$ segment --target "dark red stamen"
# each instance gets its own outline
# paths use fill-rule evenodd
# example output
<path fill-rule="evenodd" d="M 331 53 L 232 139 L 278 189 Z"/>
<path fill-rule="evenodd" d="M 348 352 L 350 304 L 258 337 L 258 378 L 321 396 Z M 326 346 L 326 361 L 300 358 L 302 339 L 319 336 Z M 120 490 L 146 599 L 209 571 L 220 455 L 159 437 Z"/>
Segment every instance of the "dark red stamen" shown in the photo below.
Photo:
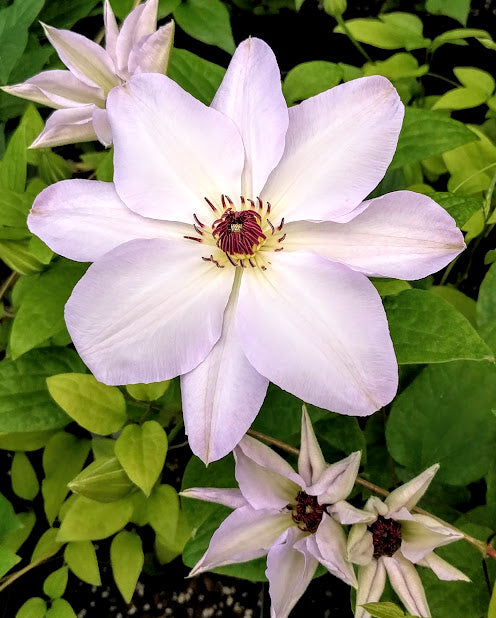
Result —
<path fill-rule="evenodd" d="M 207 203 L 214 212 L 217 212 L 218 210 L 210 200 L 206 197 L 204 198 Z"/>
<path fill-rule="evenodd" d="M 368 530 L 372 533 L 374 552 L 373 556 L 377 559 L 383 556 L 391 556 L 401 547 L 401 524 L 393 519 L 387 519 L 379 515 L 377 519 L 372 525 L 368 526 Z"/>
<path fill-rule="evenodd" d="M 221 217 L 214 222 L 213 227 L 212 234 L 216 241 L 217 246 L 229 256 L 253 255 L 255 248 L 266 238 L 260 227 L 261 219 L 260 215 L 256 211 L 250 210 L 238 211 L 228 208 Z"/>
<path fill-rule="evenodd" d="M 316 496 L 311 496 L 303 491 L 299 491 L 296 497 L 296 507 L 293 508 L 292 517 L 293 521 L 297 524 L 300 529 L 306 532 L 314 533 L 317 529 L 322 519 L 325 508 L 325 506 L 319 504 Z"/>

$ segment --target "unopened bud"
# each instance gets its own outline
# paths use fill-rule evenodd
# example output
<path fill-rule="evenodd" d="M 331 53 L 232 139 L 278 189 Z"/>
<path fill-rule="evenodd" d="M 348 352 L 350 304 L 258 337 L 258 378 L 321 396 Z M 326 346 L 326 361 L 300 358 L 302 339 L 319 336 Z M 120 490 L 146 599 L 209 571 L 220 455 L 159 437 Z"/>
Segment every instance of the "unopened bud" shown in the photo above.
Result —
<path fill-rule="evenodd" d="M 116 457 L 110 458 L 102 458 L 95 461 L 88 466 L 67 485 L 73 492 L 94 500 L 107 503 L 116 501 L 124 497 L 137 488 L 129 478 L 120 464 Z"/>
<path fill-rule="evenodd" d="M 334 17 L 339 17 L 346 11 L 347 7 L 347 0 L 324 0 L 323 4 L 325 12 L 330 15 Z"/>

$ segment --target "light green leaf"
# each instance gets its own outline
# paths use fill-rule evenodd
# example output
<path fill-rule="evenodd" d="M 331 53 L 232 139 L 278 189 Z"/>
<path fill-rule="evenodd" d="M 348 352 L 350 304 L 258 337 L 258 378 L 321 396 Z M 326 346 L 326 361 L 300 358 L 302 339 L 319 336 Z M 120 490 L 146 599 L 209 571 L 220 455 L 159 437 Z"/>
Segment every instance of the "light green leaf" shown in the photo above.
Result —
<path fill-rule="evenodd" d="M 166 391 L 170 384 L 170 380 L 154 383 L 126 385 L 127 392 L 135 399 L 141 401 L 146 401 L 148 402 L 158 400 Z"/>
<path fill-rule="evenodd" d="M 69 603 L 64 599 L 60 598 L 54 600 L 50 608 L 47 612 L 45 618 L 77 618 L 76 614 Z"/>
<path fill-rule="evenodd" d="M 15 515 L 20 523 L 20 527 L 11 531 L 4 537 L 3 542 L 4 547 L 8 548 L 13 552 L 17 552 L 29 536 L 36 522 L 36 515 L 32 510 L 27 512 L 20 512 Z"/>
<path fill-rule="evenodd" d="M 300 64 L 290 70 L 284 81 L 283 88 L 283 93 L 289 107 L 300 101 L 316 95 L 339 84 L 343 77 L 343 69 L 337 64 L 325 61 L 313 61 Z"/>
<path fill-rule="evenodd" d="M 226 69 L 216 64 L 208 61 L 186 50 L 182 49 L 173 48 L 170 55 L 169 65 L 167 75 L 176 82 L 184 89 L 206 105 L 210 104 L 222 80 Z"/>
<path fill-rule="evenodd" d="M 405 618 L 405 614 L 401 608 L 395 604 L 390 602 L 375 602 L 371 603 L 367 603 L 361 606 L 367 611 L 375 618 Z"/>
<path fill-rule="evenodd" d="M 470 8 L 470 0 L 427 0 L 425 8 L 430 13 L 436 15 L 444 15 L 452 18 L 458 21 L 464 26 L 466 23 Z"/>
<path fill-rule="evenodd" d="M 394 296 L 385 297 L 384 303 L 391 335 L 397 358 L 399 364 L 432 363 L 443 363 L 455 360 L 490 360 L 493 354 L 467 319 L 446 300 L 427 291 L 412 288 Z"/>
<path fill-rule="evenodd" d="M 493 264 L 489 269 L 482 282 L 480 287 L 476 310 L 477 322 L 480 327 L 496 322 L 496 264 Z"/>
<path fill-rule="evenodd" d="M 376 289 L 379 293 L 381 297 L 384 297 L 398 294 L 403 291 L 411 288 L 411 286 L 408 282 L 401 280 L 396 279 L 376 278 L 371 278 L 371 281 Z"/>
<path fill-rule="evenodd" d="M 28 432 L 22 432 L 0 433 L 0 449 L 4 450 L 23 451 L 33 451 L 42 448 L 49 440 L 56 430 L 48 430 L 50 431 Z"/>
<path fill-rule="evenodd" d="M 68 492 L 68 483 L 81 471 L 90 449 L 90 440 L 80 439 L 73 435 L 65 432 L 59 432 L 51 438 L 43 453 L 43 465 L 45 476 L 42 482 L 42 491 L 46 516 L 49 523 L 53 523 Z"/>
<path fill-rule="evenodd" d="M 164 537 L 157 533 L 154 546 L 157 558 L 161 565 L 172 561 L 183 552 L 186 543 L 190 537 L 189 530 L 183 512 L 180 510 L 175 535 L 173 539 Z"/>
<path fill-rule="evenodd" d="M 235 51 L 235 45 L 231 29 L 229 13 L 224 3 L 219 0 L 184 0 L 174 11 L 173 16 L 178 25 L 189 35 L 205 43 L 217 46 L 231 54 Z"/>
<path fill-rule="evenodd" d="M 30 244 L 30 239 L 24 240 L 4 240 L 0 241 L 0 259 L 4 261 L 8 267 L 22 275 L 28 275 L 36 273 L 44 269 L 45 263 L 36 256 L 31 249 Z M 1 234 L 5 235 L 4 230 Z"/>
<path fill-rule="evenodd" d="M 496 618 L 496 582 L 493 587 L 493 592 L 492 590 L 491 598 L 488 610 L 488 617 L 486 618 Z"/>
<path fill-rule="evenodd" d="M 67 485 L 73 492 L 94 500 L 101 502 L 114 502 L 124 497 L 137 488 L 132 481 L 131 481 L 116 457 L 103 457 L 91 463 Z"/>
<path fill-rule="evenodd" d="M 38 597 L 32 597 L 25 602 L 18 611 L 15 618 L 44 618 L 46 614 L 46 603 L 42 598 Z"/>
<path fill-rule="evenodd" d="M 173 543 L 176 535 L 179 513 L 179 499 L 176 491 L 171 485 L 161 485 L 154 488 L 147 502 L 147 510 L 148 520 L 153 529 L 159 534 L 168 542 Z"/>
<path fill-rule="evenodd" d="M 49 528 L 40 537 L 33 551 L 31 558 L 31 562 L 35 562 L 41 559 L 45 559 L 49 558 L 57 553 L 63 544 L 57 540 L 59 529 L 55 528 Z"/>
<path fill-rule="evenodd" d="M 31 197 L 25 193 L 13 191 L 5 188 L 0 192 L 0 224 L 4 226 L 9 226 L 23 228 L 26 233 L 27 238 L 29 233 L 26 227 L 26 218 L 32 203 Z"/>
<path fill-rule="evenodd" d="M 428 65 L 419 66 L 417 59 L 412 54 L 401 52 L 393 55 L 383 61 L 378 61 L 371 63 L 367 63 L 362 67 L 364 76 L 377 75 L 382 75 L 393 81 L 400 79 L 411 78 L 417 78 L 427 73 L 429 69 Z"/>
<path fill-rule="evenodd" d="M 491 364 L 459 361 L 451 363 L 431 365 L 424 369 L 394 401 L 386 430 L 388 450 L 396 461 L 413 473 L 419 473 L 434 463 L 442 464 L 436 476 L 438 481 L 454 485 L 466 485 L 481 478 L 485 475 L 494 456 L 494 441 L 496 437 L 496 424 L 493 411 L 496 407 L 496 368 Z"/>
<path fill-rule="evenodd" d="M 1 493 L 0 496 L 0 543 L 2 543 L 10 533 L 19 529 L 21 524 L 17 517 L 11 504 Z"/>
<path fill-rule="evenodd" d="M 118 501 L 107 503 L 98 502 L 78 495 L 65 514 L 64 518 L 57 537 L 59 542 L 103 539 L 114 534 L 120 530 L 129 522 L 133 509 L 133 504 L 128 497 Z"/>
<path fill-rule="evenodd" d="M 126 420 L 126 404 L 123 396 L 117 387 L 109 386 L 99 382 L 91 375 L 79 373 L 68 373 L 47 377 L 47 387 L 52 397 L 66 413 L 80 425 L 89 431 L 103 435 L 111 434 L 119 430 Z"/>
<path fill-rule="evenodd" d="M 17 555 L 11 550 L 0 544 L 0 577 L 2 577 L 14 566 L 21 561 L 21 557 Z"/>
<path fill-rule="evenodd" d="M 92 541 L 76 541 L 67 543 L 64 554 L 64 558 L 70 569 L 79 579 L 91 585 L 100 586 L 101 580 L 96 553 Z"/>
<path fill-rule="evenodd" d="M 12 489 L 16 495 L 26 500 L 33 500 L 39 492 L 39 485 L 37 477 L 33 467 L 27 456 L 22 452 L 16 452 L 12 461 L 11 476 Z"/>
<path fill-rule="evenodd" d="M 133 424 L 125 427 L 115 443 L 115 454 L 130 479 L 131 479 L 148 497 L 164 466 L 168 445 L 167 436 L 163 428 L 155 421 L 147 421 L 141 426 Z"/>
<path fill-rule="evenodd" d="M 439 98 L 431 108 L 433 110 L 454 110 L 469 109 L 483 104 L 487 100 L 488 96 L 483 91 L 467 88 L 456 88 L 447 92 Z"/>
<path fill-rule="evenodd" d="M 477 39 L 481 44 L 490 49 L 496 49 L 496 45 L 493 40 L 489 32 L 480 29 L 464 28 L 459 28 L 457 29 L 449 30 L 436 37 L 433 41 L 430 48 L 431 54 L 444 44 L 449 43 L 461 45 L 466 45 L 465 39 L 473 37 Z"/>
<path fill-rule="evenodd" d="M 140 537 L 134 532 L 122 531 L 113 539 L 110 550 L 111 564 L 115 582 L 126 603 L 130 603 L 140 574 L 144 563 L 144 556 Z"/>
<path fill-rule="evenodd" d="M 49 597 L 53 599 L 60 598 L 64 593 L 67 585 L 68 575 L 68 566 L 64 566 L 51 573 L 45 580 L 43 586 L 43 592 Z"/>
<path fill-rule="evenodd" d="M 480 69 L 472 67 L 455 67 L 453 71 L 460 83 L 467 88 L 481 91 L 488 97 L 492 94 L 495 88 L 495 80 L 489 73 Z"/>
<path fill-rule="evenodd" d="M 470 197 L 460 193 L 440 192 L 433 192 L 428 194 L 432 199 L 444 208 L 455 220 L 458 227 L 464 226 L 474 214 L 482 208 L 483 204 L 482 200 L 474 197 Z"/>

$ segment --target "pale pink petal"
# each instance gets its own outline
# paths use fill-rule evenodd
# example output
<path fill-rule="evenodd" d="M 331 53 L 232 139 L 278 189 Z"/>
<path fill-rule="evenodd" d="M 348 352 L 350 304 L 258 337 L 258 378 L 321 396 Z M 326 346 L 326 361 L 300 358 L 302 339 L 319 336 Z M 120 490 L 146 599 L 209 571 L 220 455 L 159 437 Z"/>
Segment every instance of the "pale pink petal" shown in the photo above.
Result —
<path fill-rule="evenodd" d="M 52 184 L 40 193 L 35 200 L 28 218 L 28 228 L 57 253 L 70 259 L 85 262 L 93 262 L 115 247 L 135 238 L 181 238 L 186 234 L 191 233 L 189 227 L 184 224 L 161 221 L 141 217 L 126 207 L 117 195 L 112 183 L 77 179 L 72 179 Z"/>
<path fill-rule="evenodd" d="M 402 508 L 410 509 L 417 504 L 429 486 L 434 476 L 439 468 L 439 464 L 434 464 L 426 470 L 406 483 L 400 486 L 389 494 L 384 501 L 388 507 L 390 515 Z"/>
<path fill-rule="evenodd" d="M 130 54 L 128 63 L 130 74 L 139 73 L 166 73 L 170 52 L 173 44 L 174 34 L 174 22 L 171 21 L 154 32 L 142 38 L 133 48 Z"/>
<path fill-rule="evenodd" d="M 184 497 L 197 499 L 209 502 L 217 503 L 234 509 L 249 506 L 239 489 L 207 488 L 198 487 L 200 488 L 189 488 L 180 492 L 180 495 Z"/>
<path fill-rule="evenodd" d="M 292 609 L 303 594 L 311 581 L 319 562 L 307 551 L 299 551 L 293 548 L 294 544 L 303 534 L 297 527 L 291 527 L 270 549 L 267 556 L 267 566 L 266 575 L 269 581 L 269 592 L 271 600 L 271 618 L 287 618 Z"/>
<path fill-rule="evenodd" d="M 162 381 L 189 371 L 204 359 L 221 334 L 223 315 L 232 284 L 232 275 L 201 260 L 201 247 L 192 246 L 183 241 L 156 239 L 140 239 L 130 241 L 108 252 L 92 265 L 74 290 L 66 306 L 65 317 L 68 330 L 80 355 L 98 380 L 108 384 L 126 384 Z"/>
<path fill-rule="evenodd" d="M 388 507 L 379 497 L 375 496 L 370 496 L 365 505 L 364 510 L 368 511 L 377 515 L 380 515 L 384 517 L 389 517 L 389 511 Z"/>
<path fill-rule="evenodd" d="M 119 32 L 115 16 L 114 14 L 109 0 L 104 0 L 104 16 L 105 38 L 105 49 L 112 59 L 115 66 L 116 62 L 116 43 Z"/>
<path fill-rule="evenodd" d="M 441 581 L 463 581 L 470 582 L 471 580 L 462 572 L 432 552 L 419 561 L 417 564 L 431 569 Z"/>
<path fill-rule="evenodd" d="M 50 115 L 46 122 L 44 129 L 29 147 L 32 148 L 39 148 L 54 147 L 74 143 L 96 140 L 97 138 L 93 127 L 92 118 L 95 106 L 90 104 L 77 107 L 57 110 Z"/>
<path fill-rule="evenodd" d="M 413 564 L 396 552 L 392 557 L 383 556 L 380 560 L 384 563 L 391 585 L 409 613 L 415 616 L 419 616 L 423 618 L 430 618 L 430 612 L 422 583 L 418 574 Z"/>
<path fill-rule="evenodd" d="M 105 109 L 95 108 L 93 112 L 92 120 L 94 129 L 99 141 L 106 147 L 112 146 L 112 134 L 110 125 L 108 121 L 107 113 Z"/>
<path fill-rule="evenodd" d="M 298 460 L 298 469 L 299 473 L 308 486 L 317 481 L 327 466 L 313 429 L 312 424 L 305 405 L 303 405 L 302 412 L 301 441 L 300 452 Z"/>
<path fill-rule="evenodd" d="M 271 263 L 266 271 L 252 269 L 245 271 L 242 281 L 238 306 L 237 325 L 243 349 L 249 361 L 263 375 L 282 388 L 308 402 L 339 413 L 358 415 L 368 415 L 392 400 L 397 388 L 397 367 L 386 318 L 378 293 L 366 277 L 340 264 L 336 264 L 313 253 L 297 252 L 266 254 Z"/>
<path fill-rule="evenodd" d="M 117 66 L 120 72 L 126 73 L 128 68 L 128 60 L 133 46 L 139 42 L 141 38 L 154 32 L 156 28 L 158 0 L 150 0 L 139 5 L 127 16 L 122 25 L 120 31 L 116 44 L 116 50 Z"/>
<path fill-rule="evenodd" d="M 89 39 L 77 33 L 67 30 L 60 30 L 47 25 L 43 25 L 47 37 L 62 61 L 78 79 L 90 86 L 99 86 L 106 93 L 121 82 L 115 74 L 115 68 L 112 59 L 102 47 Z"/>
<path fill-rule="evenodd" d="M 237 297 L 237 278 L 224 314 L 222 333 L 220 338 L 204 361 L 196 368 L 181 377 L 181 387 L 184 422 L 191 450 L 207 464 L 223 457 L 233 449 L 249 428 L 263 403 L 268 384 L 268 380 L 259 374 L 248 362 L 240 346 L 234 324 L 234 314 Z"/>
<path fill-rule="evenodd" d="M 369 532 L 366 524 L 359 523 L 352 526 L 349 533 L 347 545 L 347 549 L 348 559 L 355 564 L 362 565 L 367 565 L 372 561 L 374 551 L 372 534 Z"/>
<path fill-rule="evenodd" d="M 358 572 L 358 586 L 356 600 L 355 618 L 370 618 L 370 614 L 362 607 L 365 604 L 379 601 L 384 590 L 386 579 L 386 571 L 382 560 L 377 560 L 373 559 L 369 564 L 359 567 Z"/>
<path fill-rule="evenodd" d="M 414 514 L 414 521 L 403 521 L 401 525 L 402 539 L 401 552 L 406 558 L 412 562 L 417 563 L 439 546 L 443 546 L 463 538 L 461 533 L 448 526 L 442 524 L 432 517 L 420 514 Z"/>
<path fill-rule="evenodd" d="M 78 79 L 68 70 L 50 70 L 38 74 L 19 84 L 1 87 L 4 91 L 16 96 L 55 108 L 77 107 L 83 104 L 92 103 L 96 104 L 103 103 L 103 93 L 100 88 L 89 86 Z"/>
<path fill-rule="evenodd" d="M 227 517 L 213 535 L 208 548 L 204 555 L 191 571 L 190 577 L 223 565 L 243 562 L 266 555 L 269 549 L 274 542 L 292 522 L 289 513 L 280 513 L 273 509 L 255 510 L 248 506 L 237 509 Z"/>
<path fill-rule="evenodd" d="M 278 166 L 271 175 L 261 197 L 270 202 L 278 216 L 284 216 L 286 221 L 303 220 L 330 220 L 350 212 L 360 204 L 382 178 L 394 154 L 405 110 L 396 91 L 388 80 L 379 76 L 359 78 L 340 85 L 309 99 L 289 109 L 289 126 L 284 154 Z"/>
<path fill-rule="evenodd" d="M 320 504 L 333 504 L 348 497 L 354 486 L 360 465 L 361 453 L 359 451 L 353 453 L 346 458 L 328 466 L 315 484 L 307 488 L 307 493 L 318 496 L 318 500 Z"/>
<path fill-rule="evenodd" d="M 258 38 L 249 38 L 239 45 L 230 63 L 224 78 L 212 103 L 212 107 L 228 115 L 236 124 L 242 136 L 246 155 L 241 193 L 250 199 L 259 195 L 270 173 L 280 160 L 284 150 L 286 133 L 288 126 L 288 109 L 282 93 L 280 72 L 274 54 L 268 45 Z"/>
<path fill-rule="evenodd" d="M 212 221 L 215 215 L 205 201 L 205 197 L 218 204 L 222 194 L 239 196 L 241 174 L 243 166 L 243 147 L 239 133 L 231 120 L 221 113 L 205 106 L 164 75 L 156 74 L 141 74 L 131 78 L 127 85 L 113 90 L 109 95 L 107 108 L 115 146 L 114 162 L 116 190 L 127 205 L 140 214 L 156 218 L 193 223 L 193 213 Z"/>
<path fill-rule="evenodd" d="M 348 265 L 352 268 L 369 276 L 380 276 L 407 279 L 419 279 L 439 270 L 445 266 L 465 248 L 463 236 L 450 215 L 430 198 L 424 195 L 408 191 L 397 191 L 366 202 L 366 209 L 347 223 L 322 222 L 314 223 L 306 221 L 294 222 L 285 226 L 286 238 L 284 242 L 285 250 L 311 249 L 324 256 Z"/>
<path fill-rule="evenodd" d="M 376 520 L 376 515 L 355 507 L 349 503 L 343 500 L 341 500 L 327 507 L 327 512 L 344 525 L 348 525 L 360 523 L 371 523 Z"/>

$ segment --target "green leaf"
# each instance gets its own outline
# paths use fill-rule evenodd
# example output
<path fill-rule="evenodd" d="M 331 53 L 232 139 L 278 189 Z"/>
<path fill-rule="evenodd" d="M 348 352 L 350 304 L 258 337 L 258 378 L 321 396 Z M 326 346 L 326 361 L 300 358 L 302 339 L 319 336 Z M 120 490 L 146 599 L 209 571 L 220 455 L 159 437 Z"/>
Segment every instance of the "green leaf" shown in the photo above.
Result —
<path fill-rule="evenodd" d="M 47 386 L 51 396 L 70 417 L 87 430 L 98 434 L 105 435 L 113 433 L 119 430 L 126 420 L 126 404 L 123 396 L 117 387 L 109 386 L 99 382 L 91 375 L 79 373 L 69 373 L 50 376 L 47 380 Z"/>
<path fill-rule="evenodd" d="M 452 70 L 462 85 L 467 88 L 480 91 L 485 94 L 486 98 L 492 94 L 495 88 L 495 80 L 489 73 L 480 69 L 472 67 L 456 67 Z"/>
<path fill-rule="evenodd" d="M 474 214 L 482 208 L 483 204 L 481 199 L 458 193 L 441 192 L 428 193 L 431 198 L 445 209 L 455 220 L 458 227 L 464 226 Z"/>
<path fill-rule="evenodd" d="M 62 546 L 62 543 L 57 540 L 57 536 L 60 530 L 56 528 L 49 528 L 40 537 L 33 551 L 31 558 L 31 562 L 35 562 L 41 559 L 46 559 L 51 557 L 57 553 Z"/>
<path fill-rule="evenodd" d="M 438 462 L 441 466 L 436 476 L 438 481 L 454 485 L 464 485 L 479 479 L 485 475 L 494 456 L 494 442 L 496 435 L 496 424 L 492 410 L 496 408 L 496 368 L 489 364 L 461 361 L 451 363 L 427 366 L 394 401 L 386 430 L 388 450 L 396 461 L 415 474 Z"/>
<path fill-rule="evenodd" d="M 476 314 L 478 326 L 482 327 L 496 322 L 496 264 L 492 264 L 482 282 L 479 293 L 477 304 Z"/>
<path fill-rule="evenodd" d="M 367 603 L 361 606 L 374 617 L 379 618 L 405 618 L 405 614 L 401 608 L 395 604 L 390 602 L 375 602 L 371 603 Z"/>
<path fill-rule="evenodd" d="M 0 544 L 0 577 L 2 577 L 14 566 L 21 561 L 21 557 L 17 555 L 11 550 Z"/>
<path fill-rule="evenodd" d="M 159 0 L 158 7 L 158 19 L 160 20 L 164 18 L 174 11 L 180 4 L 182 0 Z"/>
<path fill-rule="evenodd" d="M 495 49 L 496 45 L 493 40 L 489 32 L 480 29 L 466 28 L 459 28 L 444 32 L 434 39 L 430 47 L 430 52 L 433 53 L 444 44 L 449 43 L 461 45 L 466 45 L 465 39 L 473 37 L 477 39 L 481 44 L 490 49 Z"/>
<path fill-rule="evenodd" d="M 134 4 L 134 0 L 110 0 L 110 3 L 115 14 L 120 20 L 124 20 L 126 16 L 130 13 L 132 9 Z"/>
<path fill-rule="evenodd" d="M 343 69 L 337 64 L 325 61 L 313 61 L 300 64 L 290 70 L 284 81 L 283 88 L 283 93 L 289 107 L 300 101 L 316 95 L 339 84 L 343 77 Z"/>
<path fill-rule="evenodd" d="M 126 385 L 127 392 L 136 400 L 150 402 L 159 399 L 167 390 L 170 384 L 170 380 L 154 383 Z"/>
<path fill-rule="evenodd" d="M 493 586 L 493 590 L 491 596 L 491 598 L 488 610 L 488 617 L 486 618 L 496 618 L 496 582 Z"/>
<path fill-rule="evenodd" d="M 91 585 L 100 586 L 101 580 L 96 553 L 92 541 L 79 541 L 69 542 L 65 549 L 64 558 L 70 569 L 79 579 Z"/>
<path fill-rule="evenodd" d="M 118 501 L 107 503 L 98 502 L 82 496 L 77 496 L 65 514 L 57 538 L 59 542 L 103 539 L 114 534 L 120 530 L 128 523 L 133 511 L 133 504 L 129 498 L 124 498 Z"/>
<path fill-rule="evenodd" d="M 442 285 L 437 286 L 432 286 L 429 290 L 430 293 L 435 294 L 443 298 L 454 306 L 461 314 L 465 316 L 470 323 L 474 326 L 476 326 L 476 302 L 471 298 L 461 292 L 451 285 Z"/>
<path fill-rule="evenodd" d="M 376 278 L 371 278 L 371 281 L 376 289 L 379 293 L 381 297 L 384 297 L 398 294 L 403 291 L 411 288 L 411 286 L 408 282 L 401 280 L 396 279 Z"/>
<path fill-rule="evenodd" d="M 160 475 L 164 465 L 168 446 L 167 436 L 163 428 L 155 421 L 147 421 L 141 426 L 133 424 L 125 427 L 115 443 L 115 454 L 130 479 L 148 496 Z"/>
<path fill-rule="evenodd" d="M 395 155 L 389 169 L 395 169 L 447 151 L 466 143 L 477 140 L 477 136 L 462 123 L 452 119 L 443 114 L 427 110 L 407 107 L 406 112 Z"/>
<path fill-rule="evenodd" d="M 183 552 L 186 543 L 190 537 L 189 529 L 186 522 L 183 512 L 180 511 L 174 538 L 165 538 L 157 532 L 154 546 L 157 558 L 161 565 L 172 561 Z"/>
<path fill-rule="evenodd" d="M 140 537 L 134 532 L 122 531 L 113 539 L 110 550 L 111 563 L 114 579 L 119 590 L 126 603 L 130 603 L 140 574 L 144 563 L 144 556 Z"/>
<path fill-rule="evenodd" d="M 40 21 L 49 24 L 54 27 L 59 28 L 70 29 L 77 22 L 90 14 L 95 6 L 99 4 L 98 0 L 64 0 L 63 4 L 55 4 L 48 2 L 44 7 L 40 15 Z M 110 4 L 114 5 L 114 1 Z"/>
<path fill-rule="evenodd" d="M 29 236 L 26 226 L 26 218 L 32 203 L 31 197 L 28 194 L 11 190 L 4 188 L 0 194 L 0 224 L 4 226 L 9 226 L 22 228 L 26 231 L 26 235 Z"/>
<path fill-rule="evenodd" d="M 29 536 L 36 522 L 36 515 L 32 510 L 27 512 L 21 512 L 16 514 L 18 520 L 20 524 L 19 528 L 12 530 L 4 537 L 3 542 L 4 547 L 11 550 L 13 552 L 17 552 Z"/>
<path fill-rule="evenodd" d="M 12 489 L 16 495 L 26 500 L 33 500 L 39 492 L 39 485 L 37 477 L 33 467 L 27 456 L 22 452 L 16 452 L 12 461 L 11 474 Z"/>
<path fill-rule="evenodd" d="M 47 612 L 45 618 L 77 618 L 76 614 L 69 603 L 64 599 L 60 598 L 54 600 L 51 607 Z"/>
<path fill-rule="evenodd" d="M 44 618 L 46 614 L 46 603 L 42 598 L 38 597 L 33 597 L 29 599 L 21 606 L 16 615 L 15 618 Z"/>
<path fill-rule="evenodd" d="M 452 18 L 458 21 L 463 25 L 466 24 L 470 8 L 470 0 L 427 0 L 425 8 L 430 13 L 436 15 L 444 15 Z"/>
<path fill-rule="evenodd" d="M 67 585 L 68 575 L 68 566 L 64 566 L 51 573 L 45 580 L 43 586 L 43 592 L 49 597 L 53 599 L 60 598 L 64 593 Z"/>
<path fill-rule="evenodd" d="M 457 360 L 492 360 L 492 354 L 490 350 L 467 319 L 446 300 L 427 291 L 412 288 L 394 296 L 390 296 L 384 299 L 384 305 L 387 315 L 391 336 L 399 364 L 432 363 L 442 363 Z"/>
<path fill-rule="evenodd" d="M 64 316 L 64 307 L 75 285 L 85 272 L 87 267 L 79 263 L 62 260 L 53 263 L 49 269 L 37 276 L 31 276 L 32 282 L 24 294 L 19 308 L 14 319 L 10 338 L 11 352 L 14 359 L 53 336 L 65 327 Z"/>
<path fill-rule="evenodd" d="M 235 45 L 231 29 L 229 13 L 224 3 L 219 0 L 184 0 L 174 11 L 173 16 L 178 25 L 189 35 L 205 43 L 217 46 L 230 54 L 234 53 Z"/>
<path fill-rule="evenodd" d="M 417 59 L 412 54 L 401 52 L 393 55 L 383 61 L 378 61 L 371 63 L 367 63 L 362 67 L 364 76 L 378 75 L 382 75 L 393 81 L 408 78 L 416 78 L 426 74 L 429 69 L 428 65 L 419 66 Z"/>
<path fill-rule="evenodd" d="M 467 88 L 456 88 L 447 92 L 439 98 L 431 108 L 433 110 L 456 110 L 469 109 L 483 104 L 489 98 L 483 91 Z"/>
<path fill-rule="evenodd" d="M 222 80 L 226 69 L 216 64 L 208 61 L 186 50 L 182 49 L 173 48 L 170 55 L 169 64 L 167 74 L 170 78 L 177 82 L 182 88 L 207 105 L 210 104 Z"/>
<path fill-rule="evenodd" d="M 68 483 L 81 471 L 90 449 L 90 440 L 80 439 L 73 435 L 65 432 L 60 432 L 54 435 L 46 447 L 43 454 L 43 465 L 45 476 L 42 482 L 42 491 L 46 516 L 49 523 L 53 523 L 68 492 Z"/>
<path fill-rule="evenodd" d="M 7 536 L 12 532 L 18 530 L 21 525 L 10 502 L 0 493 L 0 543 L 2 543 Z"/>
<path fill-rule="evenodd" d="M 131 481 L 116 457 L 101 457 L 89 465 L 67 485 L 73 492 L 94 500 L 101 502 L 114 502 L 126 496 L 136 489 L 135 484 Z"/>
<path fill-rule="evenodd" d="M 49 430 L 51 431 L 25 432 L 0 433 L 0 449 L 4 450 L 23 451 L 31 451 L 40 449 L 47 443 L 56 430 Z"/>
<path fill-rule="evenodd" d="M 161 485 L 154 488 L 147 502 L 147 511 L 148 521 L 154 530 L 168 541 L 173 542 L 176 535 L 179 513 L 179 499 L 176 491 L 171 485 Z"/>

